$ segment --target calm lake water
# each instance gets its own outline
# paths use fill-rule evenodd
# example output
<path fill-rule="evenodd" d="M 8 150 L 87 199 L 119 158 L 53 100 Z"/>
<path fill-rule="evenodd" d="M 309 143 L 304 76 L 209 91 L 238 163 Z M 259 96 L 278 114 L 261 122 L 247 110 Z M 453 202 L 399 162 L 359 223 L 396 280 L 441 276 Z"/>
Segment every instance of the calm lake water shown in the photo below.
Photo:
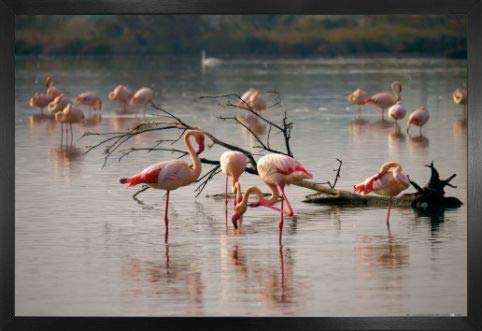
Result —
<path fill-rule="evenodd" d="M 280 121 L 285 108 L 294 124 L 292 142 L 295 157 L 314 175 L 317 182 L 332 181 L 338 158 L 344 160 L 337 188 L 351 190 L 353 185 L 375 173 L 383 162 L 398 160 L 412 180 L 425 185 L 431 172 L 424 165 L 433 160 L 443 178 L 458 174 L 447 193 L 466 202 L 467 138 L 462 109 L 452 102 L 451 93 L 457 87 L 466 85 L 466 61 L 427 59 L 319 59 L 297 60 L 280 59 L 226 60 L 221 67 L 201 69 L 198 59 L 171 57 L 124 57 L 120 58 L 18 58 L 16 64 L 16 265 L 15 309 L 17 315 L 97 316 L 102 315 L 129 316 L 373 316 L 466 314 L 467 205 L 434 217 L 421 216 L 409 207 L 392 209 L 390 232 L 385 225 L 386 207 L 334 207 L 303 203 L 304 196 L 313 192 L 294 186 L 288 187 L 287 192 L 297 216 L 286 219 L 282 248 L 278 244 L 278 214 L 268 209 L 248 209 L 240 232 L 225 231 L 223 200 L 205 196 L 224 192 L 224 177 L 217 175 L 197 199 L 192 186 L 171 192 L 169 244 L 164 243 L 164 192 L 149 190 L 139 195 L 145 205 L 137 204 L 131 197 L 135 188 L 127 190 L 117 182 L 120 177 L 132 174 L 155 162 L 176 157 L 168 152 L 134 153 L 117 162 L 116 156 L 103 168 L 102 148 L 83 156 L 84 147 L 99 141 L 99 137 L 79 138 L 85 131 L 102 132 L 122 131 L 140 122 L 142 117 L 118 115 L 119 104 L 108 101 L 107 94 L 118 84 L 125 84 L 134 89 L 148 85 L 158 92 L 154 101 L 186 121 L 200 126 L 231 143 L 250 149 L 252 141 L 241 126 L 217 118 L 241 113 L 231 108 L 221 108 L 218 104 L 228 100 L 198 99 L 202 95 L 241 93 L 251 87 L 266 91 L 279 90 L 284 106 L 270 109 L 264 114 L 274 121 Z M 46 75 L 52 75 L 60 89 L 71 98 L 85 91 L 95 91 L 104 101 L 101 117 L 90 117 L 85 125 L 75 125 L 73 147 L 60 146 L 60 127 L 54 121 L 38 118 L 38 110 L 28 109 L 28 99 L 33 92 L 45 90 L 43 82 Z M 394 127 L 379 122 L 379 111 L 370 106 L 364 107 L 359 118 L 345 98 L 358 86 L 371 93 L 389 90 L 393 79 L 403 83 L 402 101 L 410 111 L 425 104 L 432 113 L 421 137 L 405 135 L 406 119 L 401 124 L 403 135 L 394 134 Z M 126 147 L 148 147 L 161 138 L 175 138 L 174 131 L 136 136 Z M 255 184 L 266 190 L 266 186 L 255 176 L 246 174 L 241 177 L 243 187 Z M 205 157 L 217 159 L 223 150 L 215 147 L 204 152 Z M 282 149 L 281 136 L 273 135 L 273 145 Z"/>

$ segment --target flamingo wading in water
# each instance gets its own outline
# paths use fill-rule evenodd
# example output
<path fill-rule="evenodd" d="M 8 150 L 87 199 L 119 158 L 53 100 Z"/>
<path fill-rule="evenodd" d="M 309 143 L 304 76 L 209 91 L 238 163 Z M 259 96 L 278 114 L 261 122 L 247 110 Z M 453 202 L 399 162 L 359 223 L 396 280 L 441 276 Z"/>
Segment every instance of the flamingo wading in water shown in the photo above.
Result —
<path fill-rule="evenodd" d="M 133 105 L 143 105 L 143 112 L 144 116 L 145 116 L 147 108 L 147 104 L 153 101 L 154 94 L 153 90 L 147 87 L 143 87 L 137 91 L 132 97 L 130 100 L 130 104 Z"/>
<path fill-rule="evenodd" d="M 382 120 L 384 117 L 384 110 L 392 106 L 397 102 L 401 100 L 402 85 L 399 81 L 395 81 L 391 83 L 391 87 L 395 95 L 391 95 L 390 93 L 384 92 L 378 93 L 370 97 L 365 99 L 365 103 L 372 104 L 377 107 L 381 109 Z"/>
<path fill-rule="evenodd" d="M 222 172 L 226 175 L 225 200 L 226 225 L 227 227 L 228 204 L 228 177 L 232 177 L 232 181 L 234 197 L 234 207 L 240 200 L 241 196 L 241 192 L 239 182 L 239 178 L 246 168 L 247 164 L 247 157 L 243 153 L 236 151 L 226 151 L 221 155 L 220 160 L 220 164 Z"/>
<path fill-rule="evenodd" d="M 285 194 L 284 190 L 286 185 L 292 184 L 302 180 L 312 178 L 312 175 L 299 163 L 291 157 L 286 155 L 272 153 L 264 156 L 257 162 L 257 170 L 260 177 L 270 188 L 272 192 L 272 196 L 267 200 L 258 195 L 260 199 L 256 202 L 250 205 L 252 207 L 263 206 L 271 208 L 280 212 L 279 231 L 279 243 L 281 244 L 284 214 L 291 216 L 294 214 L 290 203 Z M 246 210 L 247 199 L 250 193 L 258 193 L 252 188 L 244 193 L 242 201 L 236 207 L 232 219 L 233 225 L 237 228 L 237 222 L 242 215 Z M 276 202 L 279 195 L 278 188 L 281 193 L 281 209 L 273 207 Z M 284 200 L 286 200 L 288 211 L 284 212 Z"/>
<path fill-rule="evenodd" d="M 467 96 L 467 90 L 463 88 L 457 88 L 453 93 L 453 99 L 456 105 L 463 105 L 464 109 L 464 118 L 466 114 Z"/>
<path fill-rule="evenodd" d="M 392 202 L 392 198 L 410 186 L 408 176 L 402 173 L 402 168 L 400 164 L 396 162 L 388 162 L 383 164 L 378 173 L 368 178 L 363 182 L 354 186 L 354 191 L 362 195 L 366 195 L 373 191 L 376 194 L 389 197 L 386 221 L 387 226 L 389 226 L 389 219 Z"/>
<path fill-rule="evenodd" d="M 405 116 L 407 111 L 405 107 L 398 101 L 395 105 L 391 106 L 388 111 L 388 115 L 391 119 L 395 120 L 396 126 L 398 129 L 398 120 L 403 119 Z"/>
<path fill-rule="evenodd" d="M 81 94 L 76 98 L 76 100 L 78 105 L 87 105 L 89 108 L 89 110 L 101 110 L 102 106 L 102 102 L 101 98 L 94 93 L 92 92 L 85 92 Z"/>
<path fill-rule="evenodd" d="M 55 116 L 56 121 L 61 124 L 61 142 L 63 139 L 63 125 L 66 124 L 66 135 L 67 133 L 67 129 L 70 129 L 71 144 L 73 140 L 73 136 L 72 123 L 82 123 L 85 117 L 83 113 L 80 109 L 76 108 L 71 104 L 68 104 L 63 111 L 57 112 Z"/>
<path fill-rule="evenodd" d="M 359 110 L 360 112 L 361 106 L 366 104 L 366 102 L 365 100 L 369 97 L 367 93 L 363 90 L 359 88 L 358 88 L 347 97 L 348 101 L 354 105 L 357 105 L 358 112 Z"/>
<path fill-rule="evenodd" d="M 204 136 L 200 131 L 194 130 L 188 130 L 184 136 L 184 143 L 188 152 L 191 157 L 192 165 L 189 165 L 186 161 L 177 159 L 168 161 L 159 162 L 148 167 L 133 176 L 119 179 L 121 184 L 130 184 L 126 187 L 134 186 L 140 184 L 146 184 L 153 188 L 158 189 L 166 190 L 166 201 L 164 217 L 165 227 L 165 241 L 167 244 L 168 238 L 168 215 L 169 195 L 170 191 L 174 190 L 180 187 L 186 186 L 191 184 L 197 180 L 202 170 L 201 162 L 198 156 L 204 149 Z M 194 137 L 198 145 L 198 151 L 195 153 L 193 147 L 190 141 L 190 136 Z"/>
<path fill-rule="evenodd" d="M 110 92 L 108 96 L 109 100 L 114 101 L 119 101 L 121 104 L 121 111 L 123 112 L 127 112 L 129 102 L 133 95 L 133 93 L 130 89 L 123 85 L 118 85 L 114 90 Z"/>
<path fill-rule="evenodd" d="M 420 130 L 419 133 L 421 136 L 422 132 L 422 128 L 428 121 L 430 117 L 430 113 L 426 107 L 422 106 L 410 114 L 407 124 L 407 133 L 409 133 L 409 130 L 412 125 L 419 126 Z"/>
<path fill-rule="evenodd" d="M 250 88 L 249 90 L 244 93 L 241 97 L 241 100 L 238 101 L 237 106 L 241 108 L 244 108 L 248 107 L 256 111 L 263 111 L 267 109 L 267 103 L 265 99 L 261 93 L 257 90 L 253 88 Z"/>

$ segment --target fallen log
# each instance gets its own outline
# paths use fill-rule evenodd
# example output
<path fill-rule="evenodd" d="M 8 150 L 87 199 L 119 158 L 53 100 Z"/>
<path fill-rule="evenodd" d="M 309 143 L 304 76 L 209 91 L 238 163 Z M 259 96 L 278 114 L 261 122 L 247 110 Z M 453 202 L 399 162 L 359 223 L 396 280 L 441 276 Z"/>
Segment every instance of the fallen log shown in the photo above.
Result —
<path fill-rule="evenodd" d="M 432 163 L 429 165 L 425 165 L 431 169 L 431 176 L 429 182 L 422 188 L 416 183 L 410 180 L 410 182 L 417 192 L 404 194 L 393 198 L 391 203 L 395 207 L 410 207 L 418 209 L 458 208 L 463 204 L 458 198 L 452 197 L 445 197 L 444 186 L 457 187 L 449 183 L 456 175 L 454 174 L 445 180 L 441 180 L 438 172 Z M 295 185 L 314 190 L 319 192 L 313 194 L 307 195 L 303 202 L 330 205 L 358 206 L 387 206 L 389 197 L 373 195 L 368 195 L 364 196 L 348 191 L 333 189 L 320 184 L 304 180 L 293 185 Z"/>

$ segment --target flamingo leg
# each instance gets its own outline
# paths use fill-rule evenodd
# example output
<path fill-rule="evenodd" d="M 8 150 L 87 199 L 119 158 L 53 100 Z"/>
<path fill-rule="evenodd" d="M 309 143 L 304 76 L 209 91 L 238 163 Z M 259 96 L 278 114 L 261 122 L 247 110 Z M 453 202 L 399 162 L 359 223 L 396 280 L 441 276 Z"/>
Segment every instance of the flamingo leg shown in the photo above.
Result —
<path fill-rule="evenodd" d="M 64 132 L 63 127 L 63 123 L 61 123 L 61 147 L 63 144 L 63 130 Z"/>
<path fill-rule="evenodd" d="M 392 204 L 392 198 L 391 196 L 389 197 L 388 206 L 386 221 L 386 224 L 389 229 L 390 223 L 389 225 L 390 212 Z"/>
<path fill-rule="evenodd" d="M 225 217 L 226 229 L 228 226 L 228 176 L 226 176 L 225 194 Z"/>
<path fill-rule="evenodd" d="M 284 196 L 282 196 L 281 199 L 281 209 L 279 225 L 279 245 L 282 245 L 282 234 L 284 219 L 283 220 L 284 212 L 283 214 L 284 202 Z"/>
<path fill-rule="evenodd" d="M 69 123 L 70 133 L 71 138 L 70 143 L 72 146 L 73 142 L 73 136 L 72 123 Z"/>
<path fill-rule="evenodd" d="M 288 213 L 285 215 L 290 216 L 292 216 L 294 213 L 290 203 L 285 194 L 284 189 L 285 185 L 280 185 L 279 187 L 282 194 L 282 203 L 285 199 L 288 207 Z M 283 210 L 283 207 L 282 208 Z"/>
<path fill-rule="evenodd" d="M 170 191 L 167 191 L 166 196 L 166 201 L 164 217 L 165 227 L 165 243 L 169 242 L 168 241 L 168 222 L 169 224 L 168 215 L 169 197 L 169 195 Z"/>

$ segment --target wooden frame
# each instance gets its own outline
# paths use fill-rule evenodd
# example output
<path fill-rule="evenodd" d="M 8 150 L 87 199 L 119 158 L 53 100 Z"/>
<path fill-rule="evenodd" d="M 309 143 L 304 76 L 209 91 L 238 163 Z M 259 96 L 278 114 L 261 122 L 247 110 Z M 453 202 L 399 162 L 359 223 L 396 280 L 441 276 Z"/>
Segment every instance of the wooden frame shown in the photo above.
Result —
<path fill-rule="evenodd" d="M 394 0 L 390 1 L 376 0 L 367 1 L 355 0 L 343 0 L 324 2 L 313 0 L 267 0 L 263 1 L 249 0 L 240 1 L 200 0 L 155 1 L 107 0 L 92 1 L 60 0 L 0 0 L 0 92 L 2 108 L 0 112 L 0 154 L 2 158 L 0 165 L 1 188 L 0 193 L 0 267 L 0 330 L 24 329 L 39 330 L 135 329 L 176 330 L 192 329 L 265 330 L 293 329 L 298 330 L 368 330 L 372 329 L 411 330 L 482 330 L 482 205 L 479 200 L 482 194 L 482 76 L 482 0 Z M 468 172 L 468 289 L 468 317 L 409 317 L 341 318 L 175 318 L 82 318 L 14 317 L 15 269 L 14 236 L 15 232 L 14 197 L 15 182 L 14 83 L 14 26 L 16 14 L 95 14 L 171 14 L 175 13 L 220 14 L 251 14 L 255 13 L 298 14 L 453 14 L 468 15 Z"/>

